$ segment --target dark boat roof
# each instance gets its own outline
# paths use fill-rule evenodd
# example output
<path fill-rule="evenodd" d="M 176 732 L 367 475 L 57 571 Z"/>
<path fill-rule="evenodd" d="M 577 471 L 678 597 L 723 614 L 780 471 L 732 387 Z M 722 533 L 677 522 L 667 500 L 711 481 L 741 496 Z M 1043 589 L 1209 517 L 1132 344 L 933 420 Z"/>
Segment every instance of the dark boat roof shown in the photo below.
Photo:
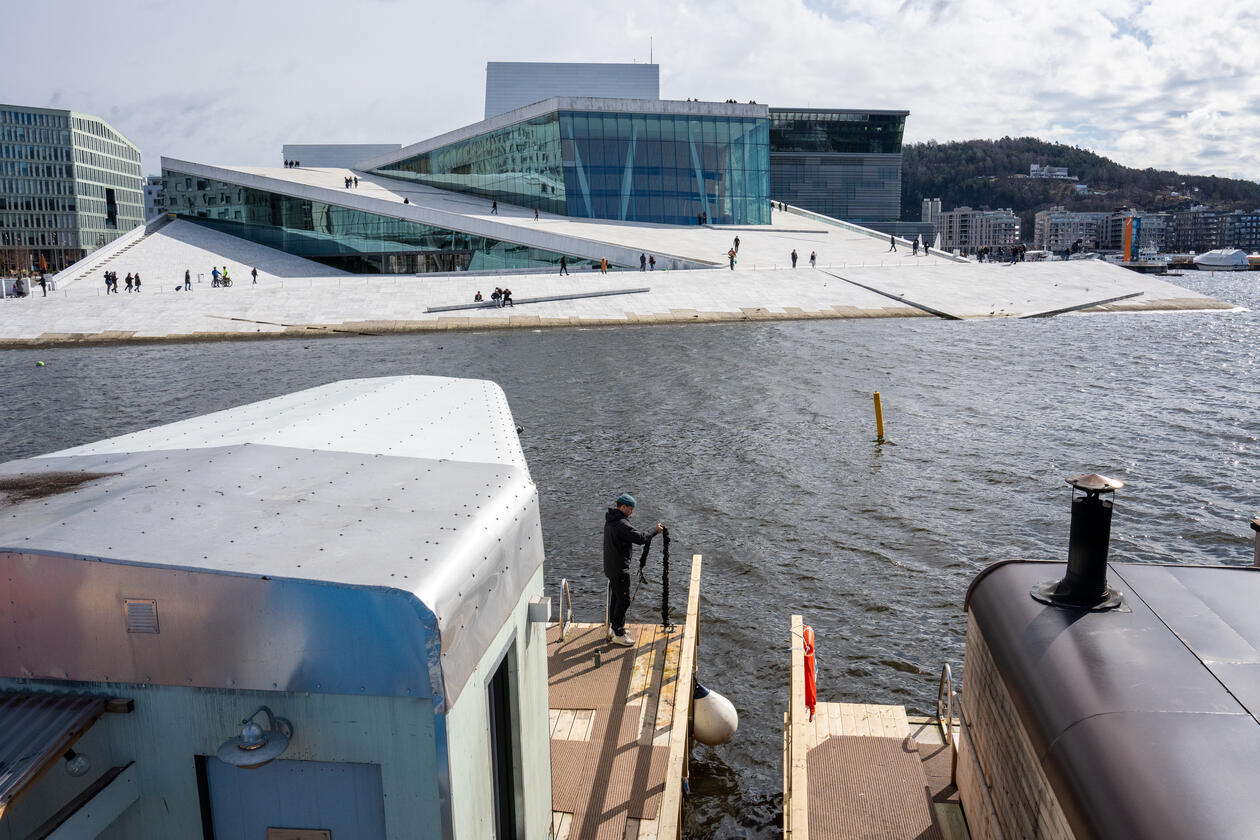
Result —
<path fill-rule="evenodd" d="M 1109 564 L 1109 582 L 1125 594 L 1122 610 L 1091 612 L 1050 607 L 1028 595 L 1034 584 L 1063 577 L 1065 564 L 1013 562 L 990 567 L 974 581 L 966 605 L 983 636 L 1041 765 L 1078 840 L 1113 838 L 1216 838 L 1260 833 L 1260 798 L 1252 791 L 1260 749 L 1260 572 L 1256 568 Z"/>

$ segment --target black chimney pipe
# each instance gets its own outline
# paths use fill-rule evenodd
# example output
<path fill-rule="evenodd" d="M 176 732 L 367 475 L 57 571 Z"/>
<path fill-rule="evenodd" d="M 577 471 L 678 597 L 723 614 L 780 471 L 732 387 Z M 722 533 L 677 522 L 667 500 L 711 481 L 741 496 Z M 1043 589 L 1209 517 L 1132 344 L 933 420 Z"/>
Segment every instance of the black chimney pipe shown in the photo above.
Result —
<path fill-rule="evenodd" d="M 1122 482 L 1096 474 L 1087 474 L 1065 479 L 1073 488 L 1083 490 L 1084 496 L 1073 495 L 1067 573 L 1061 580 L 1044 582 L 1034 587 L 1031 593 L 1034 598 L 1045 603 L 1065 608 L 1091 610 L 1107 610 L 1121 606 L 1121 594 L 1107 584 L 1107 559 L 1113 503 L 1100 497 L 1105 493 L 1111 493 L 1124 486 Z"/>

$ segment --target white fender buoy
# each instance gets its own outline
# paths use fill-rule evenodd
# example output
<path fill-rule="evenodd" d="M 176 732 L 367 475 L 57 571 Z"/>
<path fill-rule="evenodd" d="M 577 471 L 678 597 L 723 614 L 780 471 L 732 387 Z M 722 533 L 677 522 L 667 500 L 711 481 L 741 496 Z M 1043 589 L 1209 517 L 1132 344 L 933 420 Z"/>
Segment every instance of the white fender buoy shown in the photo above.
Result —
<path fill-rule="evenodd" d="M 729 742 L 738 729 L 738 715 L 734 706 L 727 698 L 705 687 L 697 682 L 693 696 L 693 734 L 696 740 L 708 746 L 715 746 Z"/>

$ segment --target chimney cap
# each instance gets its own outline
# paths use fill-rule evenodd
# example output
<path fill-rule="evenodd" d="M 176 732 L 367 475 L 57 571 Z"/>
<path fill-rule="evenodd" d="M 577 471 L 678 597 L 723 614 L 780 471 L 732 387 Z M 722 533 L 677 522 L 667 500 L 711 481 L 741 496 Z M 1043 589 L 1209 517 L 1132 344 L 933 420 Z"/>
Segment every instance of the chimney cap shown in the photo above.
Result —
<path fill-rule="evenodd" d="M 1065 482 L 1076 488 L 1091 493 L 1113 492 L 1123 487 L 1124 482 L 1094 473 L 1089 474 L 1083 474 L 1066 478 Z"/>

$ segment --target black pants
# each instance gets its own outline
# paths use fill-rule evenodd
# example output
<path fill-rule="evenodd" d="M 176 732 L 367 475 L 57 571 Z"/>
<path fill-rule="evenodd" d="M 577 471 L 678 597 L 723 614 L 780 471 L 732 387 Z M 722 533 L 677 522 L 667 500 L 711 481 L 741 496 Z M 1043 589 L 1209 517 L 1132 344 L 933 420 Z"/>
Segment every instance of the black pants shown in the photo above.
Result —
<path fill-rule="evenodd" d="M 610 583 L 609 605 L 610 625 L 615 635 L 624 635 L 625 629 L 625 618 L 630 602 L 630 576 L 628 572 L 624 572 L 608 579 Z"/>

